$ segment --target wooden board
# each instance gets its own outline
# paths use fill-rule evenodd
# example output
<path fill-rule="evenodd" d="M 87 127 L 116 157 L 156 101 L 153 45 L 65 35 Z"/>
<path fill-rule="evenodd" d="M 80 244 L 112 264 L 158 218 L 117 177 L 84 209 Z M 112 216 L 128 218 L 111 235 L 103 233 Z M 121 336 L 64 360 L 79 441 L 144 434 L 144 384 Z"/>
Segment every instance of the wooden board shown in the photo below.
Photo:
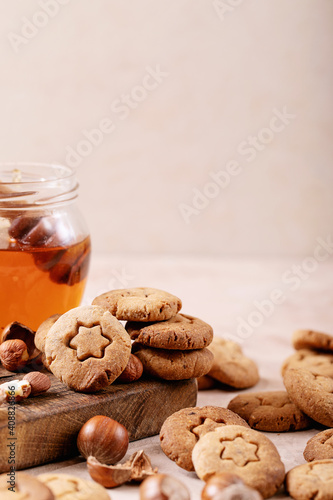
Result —
<path fill-rule="evenodd" d="M 180 408 L 196 406 L 197 386 L 195 379 L 169 382 L 143 378 L 134 383 L 113 385 L 96 394 L 84 394 L 71 391 L 49 373 L 52 383 L 48 392 L 39 396 L 29 398 L 15 405 L 15 436 L 11 436 L 8 427 L 8 403 L 0 405 L 0 472 L 6 472 L 11 467 L 8 463 L 11 443 L 15 456 L 15 466 L 17 470 L 79 455 L 76 445 L 76 437 L 83 424 L 94 415 L 106 415 L 122 423 L 128 429 L 131 441 L 158 434 L 165 419 Z M 11 374 L 0 367 L 0 383 L 10 380 L 23 378 L 15 374 Z"/>

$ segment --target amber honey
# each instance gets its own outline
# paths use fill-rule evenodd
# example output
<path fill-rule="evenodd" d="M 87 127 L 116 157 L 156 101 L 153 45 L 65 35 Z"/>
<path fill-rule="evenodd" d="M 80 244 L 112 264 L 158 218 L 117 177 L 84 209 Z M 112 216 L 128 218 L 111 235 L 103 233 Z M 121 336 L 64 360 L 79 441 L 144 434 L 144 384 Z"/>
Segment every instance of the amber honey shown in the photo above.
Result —
<path fill-rule="evenodd" d="M 46 247 L 35 248 L 27 246 L 23 248 L 15 246 L 0 250 L 0 332 L 8 324 L 15 321 L 25 324 L 34 330 L 48 317 L 57 313 L 61 314 L 74 307 L 79 305 L 85 288 L 90 256 L 90 238 L 86 237 L 83 241 L 68 246 Z"/>

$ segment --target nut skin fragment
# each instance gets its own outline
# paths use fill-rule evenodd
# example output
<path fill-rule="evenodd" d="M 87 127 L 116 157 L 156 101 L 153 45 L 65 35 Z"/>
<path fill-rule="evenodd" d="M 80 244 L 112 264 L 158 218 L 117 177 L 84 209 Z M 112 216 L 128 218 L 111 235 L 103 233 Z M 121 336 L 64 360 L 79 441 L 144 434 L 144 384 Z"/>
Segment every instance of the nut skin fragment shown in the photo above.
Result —
<path fill-rule="evenodd" d="M 22 340 L 18 339 L 13 339 L 11 340 L 7 340 L 0 345 L 0 359 L 4 368 L 10 371 L 18 371 L 26 365 L 29 359 L 29 356 L 27 346 Z"/>
<path fill-rule="evenodd" d="M 116 381 L 117 382 L 124 383 L 128 383 L 133 382 L 139 379 L 142 375 L 143 371 L 143 367 L 142 363 L 137 356 L 136 356 L 132 354 L 131 353 L 129 361 L 125 369 L 121 374 Z"/>
<path fill-rule="evenodd" d="M 51 382 L 48 376 L 42 373 L 38 372 L 30 372 L 23 377 L 23 380 L 25 380 L 29 382 L 31 387 L 31 395 L 34 396 L 38 395 L 47 391 L 48 391 L 51 386 Z"/>

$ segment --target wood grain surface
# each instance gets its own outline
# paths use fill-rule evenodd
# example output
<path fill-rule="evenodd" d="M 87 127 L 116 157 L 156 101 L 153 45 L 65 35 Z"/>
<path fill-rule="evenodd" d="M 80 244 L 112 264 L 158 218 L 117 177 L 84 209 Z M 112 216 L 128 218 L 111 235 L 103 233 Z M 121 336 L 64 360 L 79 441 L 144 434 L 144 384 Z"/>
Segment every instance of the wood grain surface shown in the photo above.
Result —
<path fill-rule="evenodd" d="M 47 372 L 52 382 L 51 388 L 47 393 L 21 401 L 15 405 L 15 436 L 10 436 L 8 425 L 8 403 L 0 405 L 0 472 L 7 472 L 10 468 L 9 461 L 10 443 L 15 453 L 15 466 L 17 470 L 79 455 L 76 445 L 76 437 L 83 424 L 94 415 L 106 415 L 120 422 L 128 429 L 131 441 L 158 434 L 165 419 L 180 408 L 196 406 L 197 386 L 195 379 L 171 382 L 145 378 L 130 384 L 113 384 L 99 393 L 93 394 L 76 393 L 69 389 L 52 375 Z M 10 380 L 23 378 L 23 375 L 12 374 L 0 367 L 0 383 Z"/>

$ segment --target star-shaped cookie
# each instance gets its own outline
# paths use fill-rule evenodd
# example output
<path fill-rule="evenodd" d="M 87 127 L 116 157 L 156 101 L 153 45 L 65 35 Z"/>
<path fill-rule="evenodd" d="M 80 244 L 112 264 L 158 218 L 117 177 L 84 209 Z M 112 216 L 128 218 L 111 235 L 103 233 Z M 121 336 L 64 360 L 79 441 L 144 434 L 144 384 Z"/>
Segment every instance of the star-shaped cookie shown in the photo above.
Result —
<path fill-rule="evenodd" d="M 77 350 L 77 358 L 81 361 L 83 361 L 90 357 L 101 358 L 103 357 L 105 347 L 109 345 L 110 341 L 102 335 L 101 327 L 99 325 L 89 328 L 80 325 L 78 330 L 78 334 L 71 339 L 69 346 L 72 348 Z"/>

